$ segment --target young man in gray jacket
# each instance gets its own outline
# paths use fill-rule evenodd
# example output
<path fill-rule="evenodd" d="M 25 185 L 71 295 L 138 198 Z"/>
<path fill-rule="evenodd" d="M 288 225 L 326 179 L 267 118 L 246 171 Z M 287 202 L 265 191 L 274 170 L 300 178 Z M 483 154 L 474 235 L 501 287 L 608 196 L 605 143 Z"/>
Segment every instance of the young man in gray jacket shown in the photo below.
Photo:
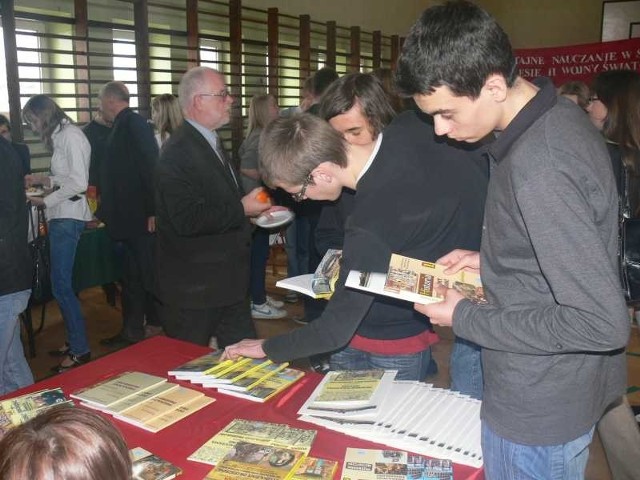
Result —
<path fill-rule="evenodd" d="M 482 445 L 487 478 L 583 479 L 593 429 L 607 407 L 622 396 L 627 381 L 624 352 L 629 333 L 629 321 L 616 267 L 617 225 L 617 192 L 604 142 L 578 107 L 558 97 L 549 79 L 533 84 L 518 76 L 516 63 L 506 34 L 489 14 L 470 2 L 456 1 L 425 10 L 405 41 L 397 72 L 400 89 L 413 97 L 419 107 L 434 118 L 436 134 L 473 143 L 495 130 L 501 133 L 489 149 L 491 172 L 480 253 L 456 250 L 439 259 L 452 271 L 469 268 L 481 272 L 489 305 L 475 305 L 451 289 L 443 302 L 415 308 L 430 317 L 433 323 L 452 326 L 455 334 L 482 346 L 485 387 L 482 410 Z"/>

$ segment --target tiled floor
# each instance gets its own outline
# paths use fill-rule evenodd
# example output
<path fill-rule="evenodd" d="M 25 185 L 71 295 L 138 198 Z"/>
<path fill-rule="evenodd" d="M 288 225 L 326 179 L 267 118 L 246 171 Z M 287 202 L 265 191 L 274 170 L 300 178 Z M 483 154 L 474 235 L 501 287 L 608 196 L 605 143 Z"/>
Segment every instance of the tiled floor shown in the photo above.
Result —
<path fill-rule="evenodd" d="M 117 333 L 120 327 L 121 316 L 119 308 L 109 307 L 101 288 L 84 290 L 80 295 L 83 310 L 87 323 L 88 333 L 93 354 L 96 358 L 112 351 L 98 344 L 100 339 Z M 36 379 L 40 380 L 52 374 L 49 369 L 56 364 L 56 359 L 47 355 L 47 351 L 60 347 L 65 339 L 59 311 L 54 301 L 47 305 L 44 328 L 36 337 L 37 356 L 29 361 Z M 256 320 L 256 327 L 260 337 L 269 337 L 300 327 L 291 319 L 295 316 L 303 315 L 302 300 L 295 304 L 285 304 L 289 316 L 280 320 Z M 451 330 L 440 330 L 441 342 L 435 345 L 433 353 L 439 367 L 439 373 L 430 381 L 439 386 L 448 386 L 448 360 L 451 349 Z M 604 454 L 596 436 L 591 448 L 586 480 L 607 480 L 611 479 Z M 640 334 L 637 328 L 633 328 L 628 352 L 638 354 L 628 356 L 629 372 L 629 386 L 640 386 Z M 270 265 L 267 280 L 269 293 L 280 299 L 285 292 L 274 287 L 275 280 L 285 276 L 286 270 L 283 266 L 282 258 L 275 258 L 275 264 Z M 640 389 L 629 395 L 631 404 L 640 405 Z M 39 323 L 40 307 L 36 307 L 33 312 L 34 322 Z"/>

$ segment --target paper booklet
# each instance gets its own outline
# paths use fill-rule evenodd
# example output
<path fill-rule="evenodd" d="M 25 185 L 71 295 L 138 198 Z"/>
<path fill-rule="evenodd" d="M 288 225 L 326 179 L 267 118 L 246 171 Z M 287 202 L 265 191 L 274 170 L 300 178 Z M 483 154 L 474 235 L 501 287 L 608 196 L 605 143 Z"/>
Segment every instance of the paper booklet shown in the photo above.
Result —
<path fill-rule="evenodd" d="M 287 364 L 281 364 L 278 368 L 274 369 L 269 373 L 243 388 L 230 389 L 227 384 L 218 386 L 218 392 L 224 394 L 262 403 L 267 401 L 284 390 L 288 388 L 304 376 L 304 372 L 293 368 L 283 368 Z M 241 386 L 244 385 L 245 379 L 240 380 Z"/>
<path fill-rule="evenodd" d="M 297 470 L 298 466 L 303 460 L 304 454 L 298 451 L 286 448 L 263 445 L 243 441 L 236 444 L 232 448 L 218 464 L 205 478 L 213 480 L 240 480 L 247 479 L 270 480 L 289 480 Z"/>
<path fill-rule="evenodd" d="M 340 266 L 340 261 L 342 257 L 342 250 L 334 249 L 329 249 L 324 256 L 314 273 L 292 277 L 281 280 L 276 283 L 277 287 L 283 288 L 295 291 L 314 298 L 323 298 L 327 299 L 331 297 L 335 288 L 335 284 L 339 276 Z"/>
<path fill-rule="evenodd" d="M 254 443 L 278 447 L 289 448 L 307 455 L 318 431 L 311 429 L 294 428 L 286 424 L 279 424 L 241 419 L 234 419 L 226 426 L 188 457 L 189 460 L 212 465 L 216 465 L 232 447 L 241 441 L 248 441 Z"/>
<path fill-rule="evenodd" d="M 133 424 L 137 426 L 141 426 L 163 415 L 169 414 L 181 406 L 189 404 L 192 401 L 204 396 L 202 392 L 178 386 L 178 388 L 172 389 L 160 395 L 151 398 L 141 403 L 114 415 L 114 417 L 125 422 Z"/>
<path fill-rule="evenodd" d="M 345 285 L 348 287 L 412 302 L 422 304 L 427 304 L 442 301 L 447 288 L 453 288 L 475 303 L 482 304 L 487 303 L 479 275 L 473 272 L 461 271 L 454 274 L 444 274 L 445 266 L 399 255 L 393 254 L 390 261 L 388 273 L 362 272 L 354 270 L 349 272 Z"/>
<path fill-rule="evenodd" d="M 221 366 L 221 364 L 228 365 L 232 363 L 232 361 L 220 362 L 221 351 L 214 351 L 198 357 L 167 372 L 167 374 L 171 376 L 188 378 L 201 376 Z"/>
<path fill-rule="evenodd" d="M 0 436 L 9 430 L 28 421 L 43 412 L 55 406 L 64 405 L 73 406 L 73 402 L 64 395 L 63 391 L 59 388 L 43 390 L 16 397 L 0 402 Z"/>
<path fill-rule="evenodd" d="M 375 415 L 364 417 L 335 417 L 305 414 L 298 417 L 302 421 L 361 439 L 378 443 L 396 449 L 404 450 L 431 457 L 442 458 L 477 468 L 482 466 L 480 410 L 481 402 L 451 390 L 434 387 L 423 382 L 395 381 Z"/>
<path fill-rule="evenodd" d="M 171 463 L 140 447 L 137 447 L 130 450 L 129 453 L 132 463 L 132 475 L 131 480 L 170 480 L 175 478 L 181 474 L 182 470 Z"/>
<path fill-rule="evenodd" d="M 403 451 L 393 450 L 363 449 L 347 448 L 343 464 L 341 480 L 412 480 L 416 479 L 427 480 L 453 480 L 453 465 L 450 460 L 442 459 L 433 459 L 420 455 Z"/>
<path fill-rule="evenodd" d="M 272 364 L 272 361 L 261 359 L 243 358 L 218 371 L 204 375 L 198 378 L 192 378 L 190 382 L 200 384 L 206 387 L 223 385 L 227 384 L 231 384 L 257 371 Z"/>
<path fill-rule="evenodd" d="M 306 415 L 331 418 L 348 419 L 356 418 L 360 420 L 370 419 L 375 417 L 381 405 L 391 389 L 397 370 L 366 370 L 362 371 L 329 371 L 297 413 L 301 415 Z"/>
<path fill-rule="evenodd" d="M 291 478 L 293 480 L 332 480 L 338 464 L 336 461 L 307 456 L 298 467 L 297 470 Z"/>
<path fill-rule="evenodd" d="M 119 375 L 107 379 L 99 383 L 75 392 L 71 397 L 79 400 L 87 404 L 97 407 L 108 407 L 117 402 L 125 399 L 147 389 L 167 381 L 167 378 L 152 375 L 140 372 L 126 372 Z"/>

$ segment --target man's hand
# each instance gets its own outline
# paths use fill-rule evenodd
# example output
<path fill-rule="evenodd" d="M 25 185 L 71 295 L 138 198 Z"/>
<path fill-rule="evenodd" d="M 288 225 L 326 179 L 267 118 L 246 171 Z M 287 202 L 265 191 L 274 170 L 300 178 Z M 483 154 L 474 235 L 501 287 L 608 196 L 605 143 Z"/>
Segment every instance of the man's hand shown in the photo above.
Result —
<path fill-rule="evenodd" d="M 262 346 L 265 340 L 261 339 L 246 339 L 234 344 L 226 347 L 220 361 L 230 359 L 235 361 L 239 356 L 254 358 L 262 358 L 266 356 Z"/>
<path fill-rule="evenodd" d="M 436 261 L 436 263 L 446 266 L 445 274 L 453 274 L 461 270 L 463 270 L 480 274 L 480 257 L 478 252 L 468 250 L 456 249 L 445 255 Z"/>
<path fill-rule="evenodd" d="M 254 217 L 259 215 L 263 212 L 271 208 L 272 204 L 270 198 L 265 203 L 263 196 L 259 193 L 265 190 L 261 187 L 257 187 L 250 192 L 241 199 L 244 210 L 246 216 L 250 217 Z"/>
<path fill-rule="evenodd" d="M 420 304 L 414 304 L 414 309 L 419 312 L 429 317 L 432 324 L 443 326 L 451 326 L 452 324 L 453 313 L 456 306 L 465 297 L 454 289 L 447 289 L 443 301 L 426 305 Z"/>
<path fill-rule="evenodd" d="M 156 220 L 155 216 L 150 216 L 152 217 L 148 217 L 147 224 L 147 228 L 149 233 L 154 233 L 156 230 Z"/>

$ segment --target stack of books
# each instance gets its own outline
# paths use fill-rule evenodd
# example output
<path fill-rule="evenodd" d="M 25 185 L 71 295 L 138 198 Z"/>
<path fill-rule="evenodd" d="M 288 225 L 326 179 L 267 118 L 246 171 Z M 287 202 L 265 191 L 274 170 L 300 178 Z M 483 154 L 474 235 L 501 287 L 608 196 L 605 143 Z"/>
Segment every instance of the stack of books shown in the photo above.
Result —
<path fill-rule="evenodd" d="M 227 480 L 232 479 L 260 478 L 266 480 L 332 480 L 338 462 L 307 456 L 317 434 L 316 430 L 294 428 L 286 424 L 279 424 L 241 419 L 235 419 L 187 458 L 190 460 L 211 465 L 217 467 L 207 474 L 207 479 Z"/>
<path fill-rule="evenodd" d="M 304 372 L 288 367 L 288 363 L 277 364 L 267 360 L 261 359 L 241 358 L 235 361 L 220 361 L 220 353 L 213 352 L 197 358 L 168 372 L 169 376 L 174 376 L 179 380 L 189 381 L 207 388 L 216 388 L 220 393 L 246 399 L 256 402 L 265 402 L 290 386 L 304 376 Z"/>
<path fill-rule="evenodd" d="M 297 413 L 304 416 L 311 416 L 337 423 L 355 425 L 373 423 L 383 402 L 389 393 L 397 371 L 376 369 L 377 370 L 345 371 L 329 371 Z"/>
<path fill-rule="evenodd" d="M 481 402 L 451 390 L 433 387 L 433 385 L 411 381 L 393 381 L 382 401 L 373 409 L 358 411 L 354 409 L 343 412 L 308 408 L 319 404 L 313 401 L 318 392 L 314 392 L 309 399 L 298 412 L 301 420 L 362 439 L 436 458 L 441 458 L 477 468 L 482 466 L 480 410 Z"/>
<path fill-rule="evenodd" d="M 43 390 L 13 398 L 0 402 L 0 438 L 9 430 L 31 419 L 50 408 L 57 405 L 61 405 L 65 404 L 73 406 L 73 402 L 64 395 L 63 391 L 59 388 Z"/>
<path fill-rule="evenodd" d="M 70 396 L 81 401 L 81 405 L 102 411 L 113 416 L 117 419 L 155 433 L 192 414 L 215 401 L 201 392 L 183 387 L 177 384 L 169 383 L 166 378 L 139 372 L 126 372 L 76 392 Z"/>
<path fill-rule="evenodd" d="M 181 469 L 171 463 L 140 447 L 136 447 L 129 451 L 132 463 L 132 475 L 131 480 L 171 480 L 182 474 Z"/>

